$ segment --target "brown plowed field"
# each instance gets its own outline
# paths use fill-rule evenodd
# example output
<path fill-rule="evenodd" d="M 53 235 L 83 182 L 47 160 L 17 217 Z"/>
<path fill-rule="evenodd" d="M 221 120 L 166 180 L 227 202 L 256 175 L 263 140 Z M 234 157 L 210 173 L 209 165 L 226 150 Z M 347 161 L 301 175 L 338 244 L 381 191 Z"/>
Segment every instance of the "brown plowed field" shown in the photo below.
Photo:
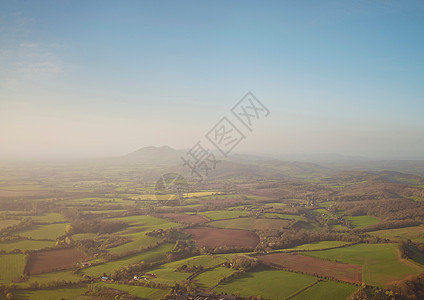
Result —
<path fill-rule="evenodd" d="M 202 224 L 208 222 L 208 219 L 203 216 L 199 215 L 189 214 L 167 213 L 163 213 L 165 214 L 158 214 L 159 217 L 163 217 L 171 219 L 178 222 L 182 222 L 196 224 Z"/>
<path fill-rule="evenodd" d="M 335 262 L 323 260 L 312 257 L 302 255 L 278 253 L 272 254 L 256 257 L 262 262 L 276 265 L 290 270 L 303 272 L 309 274 L 316 274 L 320 276 L 325 276 L 334 278 L 343 281 L 354 283 L 362 283 L 362 266 Z"/>
<path fill-rule="evenodd" d="M 222 229 L 213 228 L 205 227 L 199 227 L 197 228 L 193 228 L 185 229 L 184 231 L 192 235 L 196 243 L 200 247 L 212 248 L 219 247 L 249 248 L 254 248 L 260 241 L 259 237 L 256 233 L 249 231 L 242 230 Z"/>
<path fill-rule="evenodd" d="M 25 269 L 25 272 L 30 272 L 31 275 L 45 273 L 53 271 L 60 270 L 69 269 L 77 266 L 77 263 L 82 262 L 89 258 L 81 252 L 74 248 L 67 248 L 69 249 L 64 249 L 44 251 L 36 252 L 31 254 Z"/>

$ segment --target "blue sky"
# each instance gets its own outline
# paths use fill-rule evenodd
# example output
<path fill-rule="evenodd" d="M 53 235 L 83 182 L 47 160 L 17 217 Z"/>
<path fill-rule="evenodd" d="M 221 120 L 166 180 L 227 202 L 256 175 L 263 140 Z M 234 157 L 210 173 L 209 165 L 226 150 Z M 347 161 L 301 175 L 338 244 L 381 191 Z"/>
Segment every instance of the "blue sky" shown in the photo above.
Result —
<path fill-rule="evenodd" d="M 45 156 L 103 156 L 123 154 L 144 146 L 166 144 L 178 148 L 190 148 L 248 91 L 252 91 L 272 112 L 236 150 L 240 151 L 279 154 L 335 153 L 380 158 L 423 159 L 424 135 L 424 3 L 420 1 L 387 1 L 73 1 L 1 1 L 0 7 L 0 157 L 13 158 Z"/>

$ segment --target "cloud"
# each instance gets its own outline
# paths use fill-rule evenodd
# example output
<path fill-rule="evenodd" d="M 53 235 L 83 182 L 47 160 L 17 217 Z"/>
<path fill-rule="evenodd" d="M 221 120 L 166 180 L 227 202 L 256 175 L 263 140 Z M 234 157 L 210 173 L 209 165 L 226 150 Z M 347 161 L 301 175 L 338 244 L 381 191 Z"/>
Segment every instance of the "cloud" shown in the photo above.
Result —
<path fill-rule="evenodd" d="M 62 73 L 63 69 L 61 65 L 53 62 L 47 61 L 43 61 L 45 62 L 40 62 L 23 65 L 23 68 L 27 71 L 33 73 Z"/>

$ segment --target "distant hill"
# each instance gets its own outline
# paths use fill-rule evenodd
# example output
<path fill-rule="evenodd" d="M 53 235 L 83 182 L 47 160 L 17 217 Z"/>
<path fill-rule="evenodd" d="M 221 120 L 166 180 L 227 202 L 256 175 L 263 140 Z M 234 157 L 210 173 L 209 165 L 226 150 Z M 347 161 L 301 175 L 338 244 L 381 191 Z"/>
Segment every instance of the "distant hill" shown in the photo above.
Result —
<path fill-rule="evenodd" d="M 125 161 L 156 165 L 171 164 L 177 164 L 181 161 L 181 157 L 186 153 L 186 150 L 177 150 L 172 148 L 168 146 L 164 146 L 158 147 L 151 146 L 147 147 L 141 148 L 120 158 Z"/>

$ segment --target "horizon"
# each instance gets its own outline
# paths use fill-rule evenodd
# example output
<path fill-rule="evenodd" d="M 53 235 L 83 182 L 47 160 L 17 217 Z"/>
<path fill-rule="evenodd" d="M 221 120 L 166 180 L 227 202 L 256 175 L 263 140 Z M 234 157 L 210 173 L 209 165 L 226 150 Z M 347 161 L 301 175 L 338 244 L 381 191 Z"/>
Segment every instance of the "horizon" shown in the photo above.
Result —
<path fill-rule="evenodd" d="M 249 90 L 270 110 L 270 115 L 256 124 L 253 132 L 243 131 L 246 137 L 234 151 L 270 155 L 315 155 L 321 153 L 386 160 L 424 160 L 424 134 L 424 100 L 424 41 L 419 33 L 424 25 L 424 5 L 421 1 L 319 2 L 269 1 L 266 5 L 253 1 L 200 3 L 195 1 L 171 2 L 128 2 L 117 4 L 111 1 L 97 2 L 31 2 L 9 1 L 0 3 L 0 160 L 77 159 L 120 156 L 150 145 L 168 145 L 177 149 L 189 149 L 204 136 L 222 117 L 231 115 L 230 110 Z"/>

